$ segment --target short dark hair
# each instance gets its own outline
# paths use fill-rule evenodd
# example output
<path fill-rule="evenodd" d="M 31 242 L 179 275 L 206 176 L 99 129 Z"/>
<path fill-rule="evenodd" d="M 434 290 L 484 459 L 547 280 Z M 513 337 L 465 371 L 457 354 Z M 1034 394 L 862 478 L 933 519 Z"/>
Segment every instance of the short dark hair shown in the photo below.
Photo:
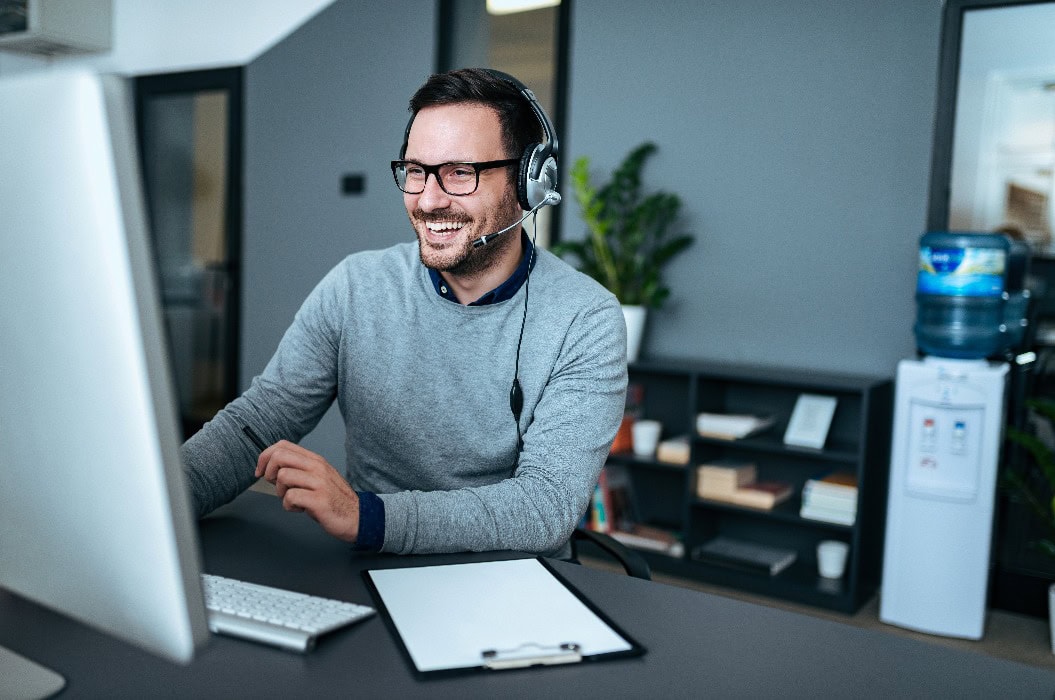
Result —
<path fill-rule="evenodd" d="M 529 103 L 516 86 L 487 70 L 478 68 L 467 68 L 432 75 L 415 93 L 410 100 L 411 123 L 421 109 L 433 106 L 466 103 L 475 103 L 490 107 L 497 112 L 501 124 L 503 144 L 508 151 L 507 157 L 520 158 L 529 145 L 542 142 L 544 138 L 542 125 Z M 409 136 L 409 124 L 406 132 Z"/>

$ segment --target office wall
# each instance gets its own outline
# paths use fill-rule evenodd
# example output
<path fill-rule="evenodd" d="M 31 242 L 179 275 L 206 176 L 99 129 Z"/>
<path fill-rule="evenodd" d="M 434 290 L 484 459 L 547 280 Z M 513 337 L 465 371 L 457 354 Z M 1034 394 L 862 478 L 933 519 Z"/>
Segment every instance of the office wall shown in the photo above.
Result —
<path fill-rule="evenodd" d="M 898 359 L 913 353 L 914 277 L 917 245 L 925 220 L 940 37 L 941 3 L 861 0 L 773 0 L 727 1 L 669 0 L 661 6 L 630 0 L 574 0 L 571 39 L 569 125 L 564 142 L 566 159 L 588 154 L 599 174 L 606 173 L 634 146 L 649 138 L 660 147 L 644 171 L 648 186 L 676 191 L 684 200 L 685 229 L 697 235 L 697 244 L 668 268 L 673 300 L 650 319 L 643 353 L 792 367 L 892 374 Z M 582 235 L 577 206 L 569 195 L 562 211 L 564 236 Z"/>
<path fill-rule="evenodd" d="M 407 119 L 407 100 L 432 70 L 435 53 L 435 4 L 409 0 L 374 2 L 339 0 L 246 68 L 246 165 L 243 257 L 244 273 L 240 369 L 244 387 L 263 369 L 302 302 L 325 273 L 348 254 L 414 239 L 399 193 L 391 179 L 389 163 L 397 154 Z M 303 444 L 327 457 L 334 465 L 344 465 L 344 432 L 335 407 Z M 365 188 L 362 195 L 341 196 L 340 179 L 346 172 L 364 176 Z"/>

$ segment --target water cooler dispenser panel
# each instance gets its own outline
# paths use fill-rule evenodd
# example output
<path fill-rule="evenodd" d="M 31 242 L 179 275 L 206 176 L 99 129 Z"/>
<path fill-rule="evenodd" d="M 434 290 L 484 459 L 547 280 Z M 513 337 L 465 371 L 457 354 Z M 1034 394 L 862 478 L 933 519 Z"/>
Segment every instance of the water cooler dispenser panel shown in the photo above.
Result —
<path fill-rule="evenodd" d="M 980 486 L 984 406 L 948 408 L 931 402 L 912 400 L 909 414 L 909 429 L 908 456 L 904 463 L 906 491 L 916 497 L 958 501 L 972 501 L 977 498 Z"/>
<path fill-rule="evenodd" d="M 997 466 L 1002 429 L 1007 365 L 987 362 L 928 358 L 902 361 L 898 367 L 880 610 L 881 621 L 924 632 L 975 639 L 983 635 Z"/>

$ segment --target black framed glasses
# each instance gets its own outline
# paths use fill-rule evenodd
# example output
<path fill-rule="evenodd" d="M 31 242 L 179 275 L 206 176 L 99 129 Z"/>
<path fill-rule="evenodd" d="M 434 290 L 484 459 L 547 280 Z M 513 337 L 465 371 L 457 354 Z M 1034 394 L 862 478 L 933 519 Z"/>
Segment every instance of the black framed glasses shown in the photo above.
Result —
<path fill-rule="evenodd" d="M 454 196 L 463 196 L 472 194 L 478 189 L 480 172 L 486 170 L 520 163 L 518 158 L 483 162 L 452 162 L 435 165 L 428 165 L 408 160 L 396 160 L 391 163 L 392 172 L 398 188 L 406 194 L 419 194 L 424 191 L 429 174 L 434 175 L 441 189 L 448 194 Z"/>

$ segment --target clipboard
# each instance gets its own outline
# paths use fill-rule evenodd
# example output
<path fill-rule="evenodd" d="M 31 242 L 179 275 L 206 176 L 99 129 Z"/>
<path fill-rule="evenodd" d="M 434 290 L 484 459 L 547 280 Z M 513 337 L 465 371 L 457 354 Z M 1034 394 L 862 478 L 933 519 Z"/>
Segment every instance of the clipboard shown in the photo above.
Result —
<path fill-rule="evenodd" d="M 645 654 L 645 649 L 617 626 L 540 557 L 475 563 L 366 570 L 362 574 L 385 620 L 399 642 L 415 673 L 424 678 L 474 671 L 492 671 L 623 658 Z"/>

